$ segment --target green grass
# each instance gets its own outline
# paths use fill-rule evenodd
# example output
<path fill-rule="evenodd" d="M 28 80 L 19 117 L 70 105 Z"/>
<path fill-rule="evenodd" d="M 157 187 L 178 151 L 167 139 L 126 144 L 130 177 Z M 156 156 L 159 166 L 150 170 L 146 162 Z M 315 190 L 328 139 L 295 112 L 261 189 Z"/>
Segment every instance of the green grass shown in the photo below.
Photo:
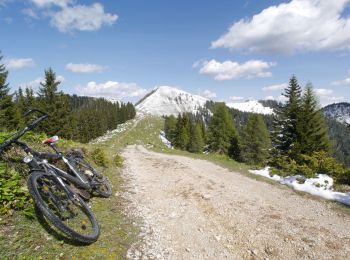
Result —
<path fill-rule="evenodd" d="M 47 231 L 44 221 L 35 216 L 34 219 L 29 219 L 19 212 L 14 212 L 12 216 L 0 216 L 0 250 L 1 254 L 0 259 L 104 259 L 125 259 L 126 251 L 132 242 L 135 241 L 138 231 L 133 224 L 133 220 L 127 218 L 122 212 L 123 199 L 118 195 L 122 188 L 123 181 L 120 176 L 121 169 L 115 166 L 112 162 L 116 149 L 112 148 L 110 144 L 94 145 L 84 145 L 76 143 L 62 142 L 61 144 L 68 148 L 74 146 L 82 147 L 91 152 L 99 147 L 105 150 L 109 164 L 104 173 L 111 180 L 113 187 L 113 193 L 111 197 L 107 199 L 103 198 L 93 198 L 90 203 L 100 225 L 101 233 L 99 240 L 95 243 L 91 245 L 85 246 L 74 244 L 52 232 L 52 230 Z"/>

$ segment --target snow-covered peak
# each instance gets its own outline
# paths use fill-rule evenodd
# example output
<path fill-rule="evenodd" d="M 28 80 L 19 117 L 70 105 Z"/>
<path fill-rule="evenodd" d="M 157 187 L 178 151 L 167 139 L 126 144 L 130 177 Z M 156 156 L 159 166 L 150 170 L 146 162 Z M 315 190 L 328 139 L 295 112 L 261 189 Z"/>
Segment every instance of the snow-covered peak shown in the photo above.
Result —
<path fill-rule="evenodd" d="M 234 108 L 243 112 L 248 112 L 262 114 L 266 115 L 268 114 L 272 114 L 274 113 L 272 108 L 263 106 L 260 102 L 253 100 L 244 102 L 236 103 L 227 103 L 226 105 L 231 108 Z"/>
<path fill-rule="evenodd" d="M 335 119 L 340 122 L 350 124 L 350 103 L 344 102 L 340 103 L 338 103 L 329 105 L 325 107 L 322 109 L 324 114 L 326 117 Z"/>
<path fill-rule="evenodd" d="M 119 99 L 111 97 L 107 98 L 105 98 L 106 100 L 116 104 L 117 103 L 121 103 L 121 101 Z"/>
<path fill-rule="evenodd" d="M 166 86 L 161 86 L 153 90 L 137 103 L 136 108 L 137 110 L 154 115 L 160 116 L 165 115 L 177 115 L 180 113 L 188 112 L 193 113 L 197 113 L 199 108 L 204 106 L 207 100 L 206 98 L 197 95 L 193 95 L 187 92 L 172 87 Z"/>

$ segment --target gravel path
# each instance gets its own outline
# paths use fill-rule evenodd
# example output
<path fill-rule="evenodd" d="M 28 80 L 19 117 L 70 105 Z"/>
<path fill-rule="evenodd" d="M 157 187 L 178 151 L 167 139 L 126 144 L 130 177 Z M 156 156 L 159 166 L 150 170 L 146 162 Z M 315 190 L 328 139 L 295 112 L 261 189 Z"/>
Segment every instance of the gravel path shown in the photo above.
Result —
<path fill-rule="evenodd" d="M 122 155 L 126 158 L 123 174 L 128 181 L 127 191 L 122 195 L 129 201 L 126 210 L 129 215 L 139 219 L 141 228 L 140 241 L 128 250 L 128 259 L 295 259 L 350 259 L 350 215 L 339 212 L 331 209 L 331 204 L 301 196 L 291 190 L 252 179 L 238 173 L 233 172 L 206 161 L 177 156 L 153 153 L 140 146 L 129 146 Z"/>

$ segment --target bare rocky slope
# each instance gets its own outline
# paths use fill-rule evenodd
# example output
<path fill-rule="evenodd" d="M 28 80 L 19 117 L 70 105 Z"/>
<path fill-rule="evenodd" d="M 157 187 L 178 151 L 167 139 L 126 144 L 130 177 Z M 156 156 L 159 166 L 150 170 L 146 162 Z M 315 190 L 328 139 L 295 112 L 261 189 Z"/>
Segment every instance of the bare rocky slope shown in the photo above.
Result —
<path fill-rule="evenodd" d="M 130 146 L 124 150 L 125 164 L 123 175 L 128 181 L 127 191 L 123 195 L 128 201 L 126 210 L 128 214 L 139 219 L 141 227 L 141 242 L 133 245 L 128 252 L 128 258 L 133 259 L 295 259 L 348 259 L 350 252 L 350 215 L 334 209 L 334 204 L 306 196 L 302 196 L 287 188 L 255 180 L 238 173 L 232 172 L 209 162 L 185 157 L 154 153 L 141 146 Z"/>

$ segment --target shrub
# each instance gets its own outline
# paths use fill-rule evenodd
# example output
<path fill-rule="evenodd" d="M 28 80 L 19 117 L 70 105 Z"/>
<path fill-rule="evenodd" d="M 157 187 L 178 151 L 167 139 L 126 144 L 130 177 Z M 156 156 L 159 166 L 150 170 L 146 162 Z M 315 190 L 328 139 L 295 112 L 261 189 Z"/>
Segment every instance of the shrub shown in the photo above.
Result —
<path fill-rule="evenodd" d="M 0 163 L 0 214 L 10 214 L 14 210 L 19 210 L 28 209 L 24 213 L 29 215 L 31 214 L 29 209 L 31 205 L 31 198 L 28 191 L 27 187 L 26 187 L 22 177 L 18 172 L 13 169 L 9 169 L 5 163 Z"/>
<path fill-rule="evenodd" d="M 97 148 L 92 151 L 91 156 L 92 159 L 97 166 L 106 167 L 108 167 L 108 160 L 106 155 L 104 151 L 100 148 Z"/>
<path fill-rule="evenodd" d="M 299 174 L 309 178 L 315 177 L 316 174 L 326 174 L 334 178 L 335 182 L 339 184 L 350 184 L 350 170 L 343 165 L 337 162 L 334 158 L 329 156 L 327 152 L 322 151 L 318 152 L 315 152 L 311 155 L 300 155 L 297 157 L 297 161 L 291 160 L 288 156 L 282 155 L 275 156 L 273 160 L 270 164 L 273 168 L 272 167 L 271 173 L 280 175 L 282 176 Z"/>
<path fill-rule="evenodd" d="M 122 167 L 124 160 L 119 154 L 116 154 L 113 159 L 114 165 L 117 167 Z"/>

